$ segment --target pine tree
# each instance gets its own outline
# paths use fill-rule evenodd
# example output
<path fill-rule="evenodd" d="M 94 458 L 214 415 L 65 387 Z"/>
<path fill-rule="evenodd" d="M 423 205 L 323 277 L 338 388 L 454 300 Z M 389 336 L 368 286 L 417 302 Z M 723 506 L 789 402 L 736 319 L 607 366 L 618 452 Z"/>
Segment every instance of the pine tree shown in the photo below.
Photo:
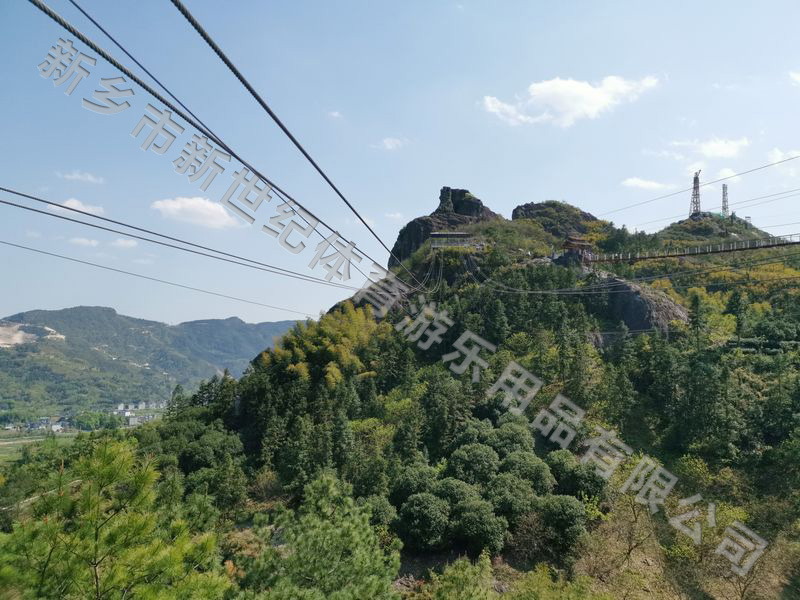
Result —
<path fill-rule="evenodd" d="M 305 487 L 303 505 L 295 512 L 283 512 L 275 520 L 272 527 L 262 526 L 258 533 L 267 541 L 263 553 L 256 557 L 242 557 L 241 564 L 246 574 L 241 583 L 246 590 L 266 593 L 257 597 L 272 600 L 320 599 L 344 600 L 381 599 L 386 600 L 398 598 L 391 585 L 399 567 L 399 543 L 395 542 L 384 550 L 375 531 L 369 523 L 369 507 L 357 505 L 350 496 L 348 487 L 326 472 Z"/>
<path fill-rule="evenodd" d="M 735 316 L 736 320 L 736 326 L 735 331 L 737 338 L 737 342 L 740 343 L 744 331 L 747 323 L 748 311 L 749 304 L 747 294 L 742 292 L 736 287 L 731 294 L 726 307 L 726 312 Z"/>
<path fill-rule="evenodd" d="M 697 294 L 692 294 L 690 301 L 689 318 L 689 327 L 695 342 L 695 348 L 698 352 L 701 348 L 701 344 L 707 331 L 708 322 L 707 319 L 707 309 L 702 303 L 700 296 Z"/>
<path fill-rule="evenodd" d="M 137 459 L 130 444 L 104 439 L 89 454 L 81 458 L 72 470 L 59 472 L 54 491 L 40 496 L 33 506 L 32 515 L 15 524 L 13 532 L 0 538 L 0 590 L 13 597 L 79 600 L 115 598 L 157 598 L 166 600 L 190 598 L 221 598 L 228 585 L 223 577 L 213 573 L 216 560 L 215 541 L 212 535 L 192 537 L 185 523 L 175 520 L 159 523 L 159 515 L 154 511 L 155 483 L 158 476 L 151 459 Z"/>

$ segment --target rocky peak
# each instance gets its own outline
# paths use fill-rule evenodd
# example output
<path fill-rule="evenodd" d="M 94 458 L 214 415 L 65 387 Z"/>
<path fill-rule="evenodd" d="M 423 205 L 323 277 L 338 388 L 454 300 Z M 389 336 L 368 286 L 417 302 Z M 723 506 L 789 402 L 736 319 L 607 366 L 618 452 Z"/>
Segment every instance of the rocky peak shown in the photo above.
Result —
<path fill-rule="evenodd" d="M 434 215 L 448 214 L 452 213 L 470 217 L 482 218 L 488 215 L 496 216 L 494 213 L 484 206 L 481 200 L 471 194 L 468 190 L 462 189 L 454 189 L 447 187 L 443 187 L 440 192 L 439 200 L 440 204 L 433 214 Z"/>
<path fill-rule="evenodd" d="M 434 212 L 427 216 L 419 217 L 408 223 L 400 232 L 392 250 L 393 257 L 389 258 L 389 267 L 397 266 L 399 262 L 411 256 L 430 236 L 431 232 L 438 231 L 456 230 L 465 225 L 477 222 L 501 217 L 485 206 L 480 199 L 471 194 L 468 190 L 443 187 L 440 192 L 439 205 Z"/>

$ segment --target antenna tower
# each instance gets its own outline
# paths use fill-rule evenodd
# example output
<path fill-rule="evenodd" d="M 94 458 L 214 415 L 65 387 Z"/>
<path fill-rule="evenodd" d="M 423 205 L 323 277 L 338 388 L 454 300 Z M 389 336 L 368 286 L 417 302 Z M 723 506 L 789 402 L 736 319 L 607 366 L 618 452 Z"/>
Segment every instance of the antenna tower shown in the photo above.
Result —
<path fill-rule="evenodd" d="M 690 216 L 700 215 L 701 211 L 700 198 L 700 194 L 699 187 L 700 189 L 699 176 L 701 171 L 699 169 L 694 175 L 693 184 L 693 188 L 691 200 Z"/>
<path fill-rule="evenodd" d="M 723 183 L 722 188 L 722 212 L 725 217 L 729 216 L 728 192 L 728 185 Z"/>

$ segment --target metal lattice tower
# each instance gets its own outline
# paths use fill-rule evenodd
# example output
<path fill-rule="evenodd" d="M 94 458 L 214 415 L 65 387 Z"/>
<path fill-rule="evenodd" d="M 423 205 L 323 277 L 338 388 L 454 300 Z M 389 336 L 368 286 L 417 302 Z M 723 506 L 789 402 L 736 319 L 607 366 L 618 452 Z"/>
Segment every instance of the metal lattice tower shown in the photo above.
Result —
<path fill-rule="evenodd" d="M 701 213 L 700 194 L 700 189 L 699 176 L 701 171 L 699 170 L 694 174 L 693 185 L 693 189 L 692 193 L 691 202 L 690 216 L 698 215 Z"/>
<path fill-rule="evenodd" d="M 723 183 L 722 188 L 722 212 L 725 217 L 729 216 L 728 192 L 728 185 Z"/>

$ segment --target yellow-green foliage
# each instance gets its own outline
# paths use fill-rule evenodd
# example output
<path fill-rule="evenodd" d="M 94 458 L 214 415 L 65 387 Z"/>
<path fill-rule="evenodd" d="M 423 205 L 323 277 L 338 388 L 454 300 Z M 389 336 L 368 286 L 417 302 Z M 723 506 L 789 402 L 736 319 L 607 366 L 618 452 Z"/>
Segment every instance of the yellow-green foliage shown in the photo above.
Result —
<path fill-rule="evenodd" d="M 596 221 L 584 221 L 583 224 L 587 228 L 587 232 L 583 237 L 589 242 L 595 246 L 604 241 L 608 238 L 610 227 L 610 222 L 603 220 L 598 220 Z"/>
<path fill-rule="evenodd" d="M 272 366 L 279 370 L 283 369 L 295 375 L 300 379 L 323 378 L 327 387 L 332 390 L 348 376 L 358 376 L 369 370 L 358 357 L 357 351 L 369 344 L 373 336 L 387 336 L 390 332 L 390 325 L 377 323 L 370 313 L 372 307 L 356 308 L 348 301 L 343 304 L 341 309 L 325 315 L 317 322 L 300 323 L 281 340 L 280 344 L 260 356 L 260 364 L 264 366 Z"/>
<path fill-rule="evenodd" d="M 408 596 L 408 600 L 494 600 L 500 597 L 493 588 L 493 577 L 490 559 L 484 552 L 474 564 L 465 558 L 460 558 L 451 564 L 440 574 L 433 573 L 429 584 L 425 585 L 421 591 Z"/>
<path fill-rule="evenodd" d="M 528 573 L 515 583 L 509 593 L 503 596 L 504 599 L 513 600 L 613 600 L 611 596 L 592 592 L 587 578 L 580 577 L 572 581 L 567 581 L 561 578 L 553 578 L 547 567 L 541 565 L 535 570 Z"/>

